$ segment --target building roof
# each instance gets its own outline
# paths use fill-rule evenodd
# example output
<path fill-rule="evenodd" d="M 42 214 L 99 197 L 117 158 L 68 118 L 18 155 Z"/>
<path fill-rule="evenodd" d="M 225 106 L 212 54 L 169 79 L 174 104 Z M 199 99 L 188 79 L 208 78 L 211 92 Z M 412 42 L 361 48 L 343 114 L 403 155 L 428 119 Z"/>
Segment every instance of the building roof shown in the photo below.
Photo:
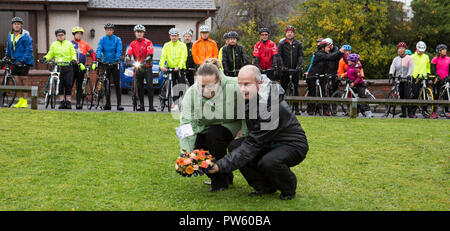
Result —
<path fill-rule="evenodd" d="M 185 10 L 216 10 L 215 0 L 89 0 L 88 7 L 90 8 L 107 9 L 111 8 L 112 9 L 154 9 Z"/>

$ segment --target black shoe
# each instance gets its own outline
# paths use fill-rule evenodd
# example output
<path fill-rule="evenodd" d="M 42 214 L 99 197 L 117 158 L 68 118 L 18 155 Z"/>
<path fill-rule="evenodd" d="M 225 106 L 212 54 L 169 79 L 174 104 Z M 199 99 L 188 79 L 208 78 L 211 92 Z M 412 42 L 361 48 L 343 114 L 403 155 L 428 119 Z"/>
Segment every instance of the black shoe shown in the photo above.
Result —
<path fill-rule="evenodd" d="M 77 111 L 78 110 L 82 109 L 82 107 L 80 103 L 77 103 L 76 106 Z"/>
<path fill-rule="evenodd" d="M 60 104 L 61 105 L 57 108 L 60 109 L 66 109 L 66 101 L 61 101 Z"/>
<path fill-rule="evenodd" d="M 70 101 L 66 101 L 66 105 L 65 109 L 70 109 L 71 111 L 72 107 L 71 102 Z"/>
<path fill-rule="evenodd" d="M 151 111 L 156 112 L 157 110 L 153 107 L 149 107 L 148 111 Z"/>
<path fill-rule="evenodd" d="M 118 105 L 117 108 L 118 111 L 122 111 L 125 109 L 120 105 Z"/>
<path fill-rule="evenodd" d="M 401 113 L 400 118 L 406 118 L 408 116 L 406 114 L 402 114 Z"/>
<path fill-rule="evenodd" d="M 299 111 L 295 111 L 295 115 L 301 115 L 301 112 Z"/>
<path fill-rule="evenodd" d="M 283 200 L 291 200 L 295 198 L 295 194 L 287 194 L 281 193 L 280 195 L 280 199 Z"/>
<path fill-rule="evenodd" d="M 136 110 L 139 111 L 145 111 L 145 107 L 140 107 Z"/>
<path fill-rule="evenodd" d="M 111 110 L 111 106 L 109 105 L 107 105 L 103 107 L 103 110 Z"/>

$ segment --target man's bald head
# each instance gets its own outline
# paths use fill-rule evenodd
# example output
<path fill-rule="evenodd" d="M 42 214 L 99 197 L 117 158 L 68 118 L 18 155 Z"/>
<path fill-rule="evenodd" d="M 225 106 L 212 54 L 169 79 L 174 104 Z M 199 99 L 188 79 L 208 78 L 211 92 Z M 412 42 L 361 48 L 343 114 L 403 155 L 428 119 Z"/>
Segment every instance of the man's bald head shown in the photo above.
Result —
<path fill-rule="evenodd" d="M 247 101 L 251 97 L 256 96 L 259 89 L 259 85 L 262 84 L 262 80 L 261 73 L 257 67 L 253 65 L 246 65 L 240 69 L 238 77 L 238 81 L 241 94 L 242 94 Z"/>

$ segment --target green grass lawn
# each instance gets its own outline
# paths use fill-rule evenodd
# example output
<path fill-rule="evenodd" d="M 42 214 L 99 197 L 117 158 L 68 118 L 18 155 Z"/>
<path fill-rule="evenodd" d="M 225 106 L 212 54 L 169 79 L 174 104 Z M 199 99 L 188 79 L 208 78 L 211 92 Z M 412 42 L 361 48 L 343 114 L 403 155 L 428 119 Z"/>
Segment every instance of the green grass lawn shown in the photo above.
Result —
<path fill-rule="evenodd" d="M 450 210 L 449 158 L 450 150 L 450 120 L 363 119 L 298 117 L 307 134 L 310 149 L 305 160 L 293 169 L 298 178 L 297 197 L 291 201 L 280 201 L 278 193 L 257 198 L 246 196 L 251 190 L 240 173 L 236 170 L 234 184 L 227 190 L 216 193 L 208 192 L 209 186 L 202 184 L 208 177 L 184 178 L 175 173 L 174 162 L 178 154 L 178 142 L 174 129 L 179 123 L 168 114 L 102 112 L 98 113 L 80 112 L 41 111 L 0 109 L 0 210 L 228 210 L 434 210 Z"/>

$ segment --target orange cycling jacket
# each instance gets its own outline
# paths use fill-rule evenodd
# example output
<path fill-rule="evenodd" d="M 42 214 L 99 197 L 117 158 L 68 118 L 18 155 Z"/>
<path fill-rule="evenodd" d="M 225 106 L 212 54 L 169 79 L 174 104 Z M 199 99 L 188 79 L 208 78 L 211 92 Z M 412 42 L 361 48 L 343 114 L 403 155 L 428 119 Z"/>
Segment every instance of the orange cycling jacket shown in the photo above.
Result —
<path fill-rule="evenodd" d="M 218 58 L 218 50 L 217 43 L 213 40 L 209 38 L 205 40 L 201 38 L 199 40 L 195 41 L 192 47 L 192 54 L 194 62 L 199 65 L 202 65 L 206 59 L 211 58 Z"/>
<path fill-rule="evenodd" d="M 338 76 L 340 78 L 346 78 L 347 76 L 348 65 L 344 60 L 344 58 L 341 58 L 340 63 L 339 61 Z M 362 68 L 361 69 L 361 77 L 364 78 L 364 72 Z M 358 62 L 360 65 L 362 64 L 358 61 Z"/>

